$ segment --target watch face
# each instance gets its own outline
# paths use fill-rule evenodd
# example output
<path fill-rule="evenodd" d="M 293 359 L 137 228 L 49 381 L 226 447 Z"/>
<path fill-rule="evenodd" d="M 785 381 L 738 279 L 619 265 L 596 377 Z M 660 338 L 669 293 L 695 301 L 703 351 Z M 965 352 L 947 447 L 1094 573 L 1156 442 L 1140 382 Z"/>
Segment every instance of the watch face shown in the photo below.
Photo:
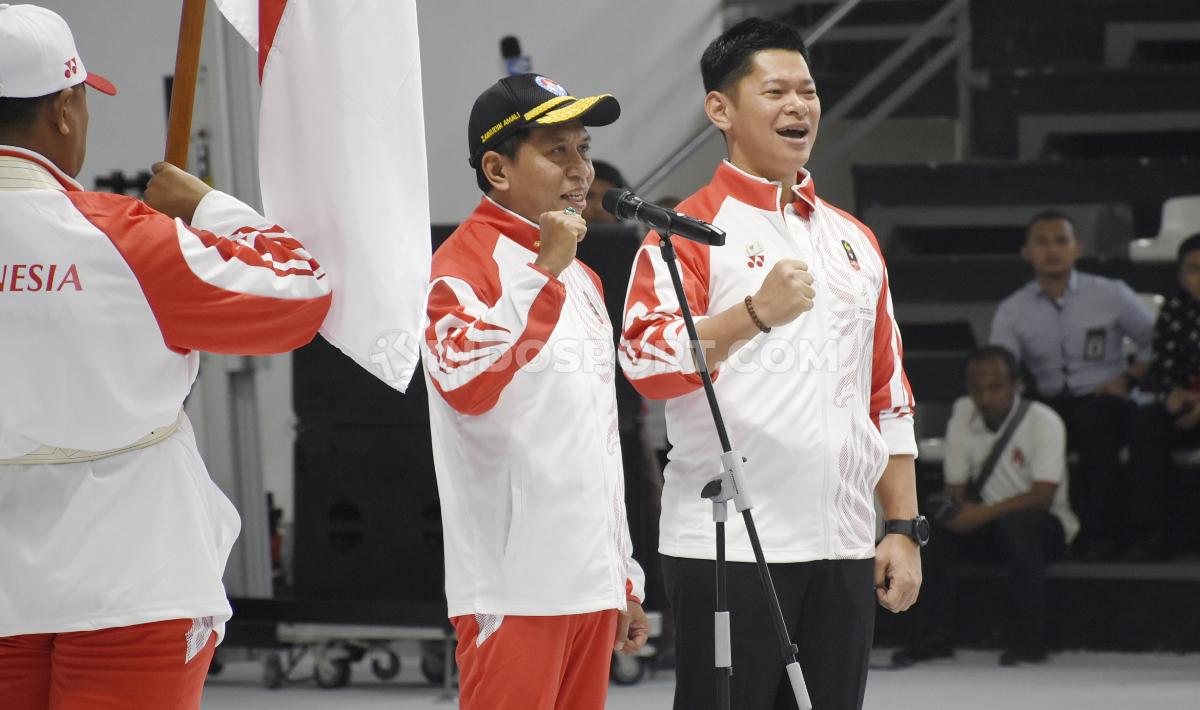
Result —
<path fill-rule="evenodd" d="M 914 519 L 913 531 L 914 536 L 919 545 L 923 546 L 927 544 L 930 538 L 930 525 L 928 520 L 923 516 L 919 516 Z"/>

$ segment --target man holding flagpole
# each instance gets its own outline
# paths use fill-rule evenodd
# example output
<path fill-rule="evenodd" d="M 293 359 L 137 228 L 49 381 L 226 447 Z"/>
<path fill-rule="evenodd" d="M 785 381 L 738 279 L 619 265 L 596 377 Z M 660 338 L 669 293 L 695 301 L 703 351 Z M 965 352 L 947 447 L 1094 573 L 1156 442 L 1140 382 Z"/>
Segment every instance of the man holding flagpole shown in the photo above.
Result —
<path fill-rule="evenodd" d="M 237 512 L 208 476 L 182 405 L 197 374 L 200 350 L 224 354 L 257 355 L 290 351 L 314 338 L 330 306 L 330 289 L 321 267 L 285 229 L 269 222 L 248 206 L 165 163 L 156 164 L 144 203 L 125 196 L 85 191 L 74 179 L 84 163 L 88 124 L 87 89 L 114 95 L 113 84 L 86 69 L 67 24 L 57 14 L 33 5 L 0 6 L 0 393 L 0 708 L 71 710 L 197 709 L 209 662 L 231 612 L 221 576 L 240 524 Z"/>
<path fill-rule="evenodd" d="M 434 255 L 423 354 L 430 394 L 431 427 L 444 530 L 448 611 L 458 636 L 460 706 L 466 710 L 603 710 L 613 650 L 632 653 L 644 644 L 649 630 L 642 607 L 644 575 L 633 559 L 625 509 L 616 399 L 613 335 L 597 276 L 574 257 L 588 227 L 581 216 L 593 175 L 587 126 L 604 126 L 618 119 L 620 106 L 611 94 L 576 99 L 545 75 L 525 74 L 500 79 L 477 98 L 468 121 L 468 150 L 483 197 L 478 207 Z"/>

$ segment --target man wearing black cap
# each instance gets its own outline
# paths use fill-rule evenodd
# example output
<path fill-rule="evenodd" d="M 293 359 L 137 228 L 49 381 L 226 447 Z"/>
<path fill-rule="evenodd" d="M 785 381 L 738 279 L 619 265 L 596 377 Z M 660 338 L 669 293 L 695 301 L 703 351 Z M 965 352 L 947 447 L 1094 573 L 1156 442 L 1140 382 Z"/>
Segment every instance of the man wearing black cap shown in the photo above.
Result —
<path fill-rule="evenodd" d="M 248 355 L 284 352 L 311 341 L 330 306 L 330 290 L 321 268 L 289 234 L 240 202 L 166 163 L 157 164 L 144 201 L 118 195 L 85 191 L 77 181 L 87 147 L 87 88 L 113 95 L 113 84 L 85 68 L 65 20 L 49 10 L 31 5 L 0 6 L 0 708 L 75 710 L 197 709 L 210 660 L 231 612 L 221 576 L 240 524 L 237 511 L 208 476 L 182 405 L 198 372 L 199 351 Z"/>
<path fill-rule="evenodd" d="M 467 128 L 470 161 L 484 195 L 478 207 L 434 255 L 427 304 L 428 322 L 423 357 L 430 389 L 431 430 L 444 526 L 448 612 L 457 632 L 461 707 L 467 710 L 602 710 L 613 650 L 631 653 L 643 646 L 649 629 L 640 606 L 644 576 L 630 553 L 614 382 L 613 332 L 596 275 L 575 258 L 577 244 L 587 233 L 582 213 L 594 175 L 586 126 L 604 126 L 619 118 L 620 104 L 609 94 L 578 99 L 544 75 L 524 74 L 501 79 L 477 97 Z"/>

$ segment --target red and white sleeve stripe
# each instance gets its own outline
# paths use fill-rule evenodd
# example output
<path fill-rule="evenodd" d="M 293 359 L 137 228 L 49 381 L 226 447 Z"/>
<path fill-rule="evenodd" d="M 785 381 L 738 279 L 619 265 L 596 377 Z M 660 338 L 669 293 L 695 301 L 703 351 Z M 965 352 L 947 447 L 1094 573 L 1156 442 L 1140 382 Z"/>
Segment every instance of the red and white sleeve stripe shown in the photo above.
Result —
<path fill-rule="evenodd" d="M 913 416 L 915 407 L 913 393 L 903 366 L 903 346 L 899 328 L 895 321 L 887 272 L 885 266 L 880 294 L 877 304 L 873 342 L 871 416 L 883 437 L 890 455 L 917 455 Z"/>
<path fill-rule="evenodd" d="M 458 412 L 469 415 L 483 414 L 495 405 L 504 389 L 522 367 L 538 356 L 552 333 L 566 300 L 565 284 L 531 264 L 507 277 L 501 285 L 494 261 L 485 263 L 463 264 L 456 274 L 438 276 L 432 282 L 427 299 L 427 327 L 425 335 L 427 370 L 436 389 L 446 402 Z"/>
<path fill-rule="evenodd" d="M 651 399 L 669 399 L 700 389 L 702 383 L 692 356 L 680 305 L 666 264 L 662 258 L 657 236 L 652 231 L 637 254 L 626 298 L 619 358 L 627 378 L 642 395 Z M 708 305 L 709 255 L 707 246 L 677 239 L 675 246 L 688 305 L 696 317 L 706 314 Z"/>
<path fill-rule="evenodd" d="M 168 347 L 179 352 L 199 350 L 221 354 L 259 355 L 286 352 L 304 345 L 315 336 L 328 311 L 331 299 L 330 288 L 319 265 L 285 229 L 269 223 L 246 205 L 223 193 L 212 192 L 202 200 L 197 217 L 205 206 L 225 213 L 219 234 L 169 218 L 137 200 L 123 196 L 86 192 L 67 192 L 75 207 L 112 242 L 136 276 Z"/>

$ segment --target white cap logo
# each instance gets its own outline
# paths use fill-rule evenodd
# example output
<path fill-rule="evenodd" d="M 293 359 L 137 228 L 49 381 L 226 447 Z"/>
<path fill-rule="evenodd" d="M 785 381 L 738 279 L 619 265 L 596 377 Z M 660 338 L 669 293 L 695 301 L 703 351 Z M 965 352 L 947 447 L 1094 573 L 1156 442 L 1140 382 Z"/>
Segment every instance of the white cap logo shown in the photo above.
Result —
<path fill-rule="evenodd" d="M 105 94 L 116 94 L 113 84 L 100 75 L 89 72 L 80 58 L 70 29 L 61 16 L 47 9 L 32 5 L 14 5 L 0 4 L 0 97 L 33 98 L 50 95 L 84 82 Z"/>

